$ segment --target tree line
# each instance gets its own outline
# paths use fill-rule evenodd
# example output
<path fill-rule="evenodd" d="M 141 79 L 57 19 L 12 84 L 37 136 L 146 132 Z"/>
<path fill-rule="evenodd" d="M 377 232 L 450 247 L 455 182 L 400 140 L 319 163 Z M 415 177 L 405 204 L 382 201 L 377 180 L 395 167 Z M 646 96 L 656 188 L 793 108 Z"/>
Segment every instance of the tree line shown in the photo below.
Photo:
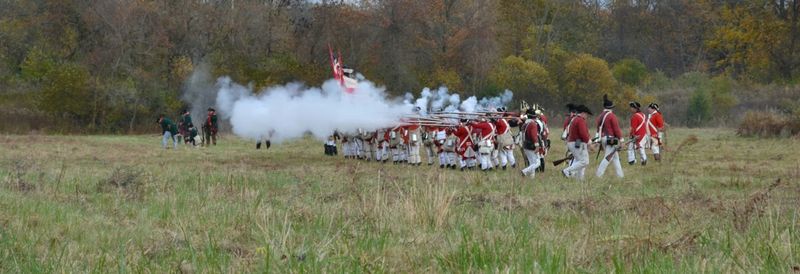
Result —
<path fill-rule="evenodd" d="M 596 103 L 606 92 L 622 104 L 631 99 L 647 100 L 664 99 L 664 82 L 679 79 L 690 84 L 691 93 L 685 94 L 701 110 L 681 110 L 686 120 L 713 116 L 707 105 L 728 104 L 732 108 L 738 103 L 724 83 L 769 84 L 796 84 L 800 78 L 800 0 L 528 0 L 338 0 L 136 0 L 122 1 L 100 0 L 0 1 L 0 107 L 3 115 L 14 115 L 29 128 L 58 127 L 97 132 L 126 132 L 151 123 L 157 113 L 175 113 L 185 105 L 180 99 L 188 76 L 199 66 L 207 66 L 214 76 L 228 75 L 238 82 L 251 83 L 257 88 L 296 80 L 315 86 L 329 78 L 328 44 L 340 50 L 345 63 L 396 95 L 442 85 L 466 95 L 492 95 L 509 88 L 515 92 L 515 97 L 557 108 L 561 102 Z M 690 82 L 698 73 L 708 80 L 701 84 Z"/>

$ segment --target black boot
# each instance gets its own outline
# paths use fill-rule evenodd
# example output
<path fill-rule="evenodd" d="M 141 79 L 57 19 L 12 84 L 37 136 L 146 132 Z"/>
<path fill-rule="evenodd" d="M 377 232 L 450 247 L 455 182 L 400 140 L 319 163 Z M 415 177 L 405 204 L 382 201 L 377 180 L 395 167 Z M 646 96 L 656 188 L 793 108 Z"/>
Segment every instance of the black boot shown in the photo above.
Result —
<path fill-rule="evenodd" d="M 257 150 L 260 149 L 262 144 L 260 143 L 262 142 L 257 142 L 256 147 Z"/>

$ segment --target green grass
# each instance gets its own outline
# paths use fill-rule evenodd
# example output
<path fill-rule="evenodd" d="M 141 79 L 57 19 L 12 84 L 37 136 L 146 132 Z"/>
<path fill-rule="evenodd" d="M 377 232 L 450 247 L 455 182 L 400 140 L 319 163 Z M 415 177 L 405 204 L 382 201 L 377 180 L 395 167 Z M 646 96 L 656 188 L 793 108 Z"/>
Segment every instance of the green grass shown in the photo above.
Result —
<path fill-rule="evenodd" d="M 534 179 L 522 179 L 516 171 L 487 173 L 450 171 L 427 167 L 393 166 L 323 156 L 321 144 L 311 140 L 299 140 L 256 152 L 254 144 L 225 135 L 218 146 L 206 149 L 161 150 L 158 136 L 0 136 L 0 272 L 314 272 L 607 272 L 712 272 L 793 272 L 800 264 L 800 154 L 800 142 L 793 139 L 764 139 L 738 138 L 732 131 L 673 129 L 664 162 L 625 167 L 626 179 L 615 180 L 610 169 L 605 179 L 592 178 L 583 183 L 565 179 L 552 166 Z M 556 140 L 550 159 L 563 154 L 562 144 Z M 699 142 L 676 149 L 690 135 L 696 135 Z M 593 156 L 587 175 L 593 174 L 597 163 Z"/>

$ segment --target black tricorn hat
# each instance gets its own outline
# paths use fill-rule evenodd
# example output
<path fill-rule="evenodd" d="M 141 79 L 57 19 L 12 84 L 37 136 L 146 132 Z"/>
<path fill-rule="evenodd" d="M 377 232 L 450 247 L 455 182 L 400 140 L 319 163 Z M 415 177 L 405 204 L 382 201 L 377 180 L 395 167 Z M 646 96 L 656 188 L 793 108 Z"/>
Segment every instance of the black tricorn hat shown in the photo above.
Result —
<path fill-rule="evenodd" d="M 525 114 L 526 114 L 527 117 L 531 119 L 535 118 L 537 115 L 534 109 L 528 109 Z"/>
<path fill-rule="evenodd" d="M 210 107 L 209 106 L 208 111 L 214 111 L 216 110 L 212 107 Z"/>
<path fill-rule="evenodd" d="M 569 112 L 575 112 L 577 111 L 576 107 L 577 107 L 576 105 L 572 103 L 568 103 L 566 106 L 566 108 L 567 108 Z"/>
<path fill-rule="evenodd" d="M 650 103 L 648 107 L 658 111 L 659 109 L 659 105 L 656 103 Z"/>
<path fill-rule="evenodd" d="M 629 106 L 633 108 L 637 108 L 635 109 L 640 110 L 641 106 L 641 104 L 639 102 L 633 101 L 629 103 Z"/>
<path fill-rule="evenodd" d="M 614 103 L 610 100 L 608 98 L 607 94 L 604 94 L 603 99 L 603 107 L 606 109 L 611 109 L 615 107 Z"/>
<path fill-rule="evenodd" d="M 593 114 L 589 108 L 587 106 L 583 105 L 579 105 L 577 106 L 576 107 L 576 111 L 580 113 L 586 113 L 590 115 L 594 115 Z"/>

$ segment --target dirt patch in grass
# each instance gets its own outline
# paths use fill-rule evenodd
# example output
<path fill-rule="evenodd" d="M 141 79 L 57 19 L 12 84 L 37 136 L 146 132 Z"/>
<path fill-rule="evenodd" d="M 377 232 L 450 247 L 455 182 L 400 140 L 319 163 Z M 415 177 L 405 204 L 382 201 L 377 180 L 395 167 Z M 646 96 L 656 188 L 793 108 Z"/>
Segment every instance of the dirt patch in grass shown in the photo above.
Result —
<path fill-rule="evenodd" d="M 561 199 L 553 201 L 550 203 L 553 208 L 557 210 L 568 210 L 578 212 L 585 214 L 590 215 L 597 212 L 599 207 L 608 206 L 608 201 L 600 201 L 594 198 L 590 197 L 584 197 L 586 198 L 572 199 Z"/>
<path fill-rule="evenodd" d="M 652 221 L 659 223 L 669 222 L 675 215 L 673 208 L 665 202 L 665 199 L 661 197 L 651 197 L 649 198 L 635 199 L 629 202 L 626 210 L 634 212 L 641 218 L 645 218 Z"/>
<path fill-rule="evenodd" d="M 454 198 L 454 203 L 457 205 L 466 205 L 478 208 L 490 207 L 500 209 L 504 211 L 514 211 L 530 209 L 538 209 L 539 205 L 536 203 L 514 194 L 508 193 L 501 195 L 494 195 L 478 193 L 473 194 L 467 194 L 458 196 Z"/>
<path fill-rule="evenodd" d="M 38 178 L 37 181 L 42 181 L 44 176 L 44 172 L 34 172 L 39 169 L 39 168 L 36 162 L 28 160 L 15 160 L 10 164 L 9 175 L 3 180 L 3 185 L 9 190 L 27 193 L 36 190 L 37 186 L 34 181 L 31 180 L 31 177 Z"/>
<path fill-rule="evenodd" d="M 99 192 L 108 192 L 117 191 L 125 196 L 128 200 L 142 200 L 145 195 L 146 185 L 153 180 L 150 175 L 137 167 L 124 167 L 120 166 L 114 168 L 109 176 L 104 180 L 98 181 L 97 190 Z"/>

